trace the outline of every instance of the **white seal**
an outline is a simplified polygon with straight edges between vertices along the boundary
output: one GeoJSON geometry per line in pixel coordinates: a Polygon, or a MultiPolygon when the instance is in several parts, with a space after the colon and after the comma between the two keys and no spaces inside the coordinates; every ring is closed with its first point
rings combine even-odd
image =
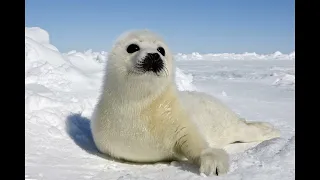
{"type": "Polygon", "coordinates": [[[115,158],[133,162],[144,162],[148,163],[172,160],[188,160],[198,165],[201,174],[209,175],[214,174],[219,175],[227,173],[229,168],[229,156],[223,148],[227,145],[237,141],[246,142],[256,142],[278,137],[280,133],[269,124],[260,122],[248,123],[242,120],[233,112],[216,99],[211,96],[198,92],[178,92],[174,79],[174,60],[169,48],[159,35],[147,30],[136,30],[124,34],[119,37],[109,54],[101,94],[92,116],[91,129],[96,146],[102,152],[115,158]]]}

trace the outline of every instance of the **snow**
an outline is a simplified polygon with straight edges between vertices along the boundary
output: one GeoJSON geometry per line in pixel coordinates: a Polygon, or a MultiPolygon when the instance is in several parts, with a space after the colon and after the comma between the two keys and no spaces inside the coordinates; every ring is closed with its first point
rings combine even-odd
{"type": "Polygon", "coordinates": [[[97,150],[93,142],[89,126],[89,118],[96,102],[100,88],[107,52],[93,52],[89,50],[85,52],[71,51],[67,53],[60,53],[57,48],[50,43],[49,33],[39,27],[25,28],[25,141],[25,179],[34,180],[38,179],[53,180],[92,179],[96,180],[105,179],[135,179],[140,180],[159,179],[221,179],[236,180],[240,179],[257,180],[277,179],[290,180],[295,179],[295,157],[294,88],[295,82],[294,59],[294,52],[288,55],[278,52],[268,55],[259,55],[254,53],[234,54],[204,54],[194,53],[190,55],[177,54],[176,81],[180,90],[195,90],[207,92],[219,98],[243,117],[249,120],[260,120],[270,122],[282,131],[282,137],[264,142],[242,153],[232,154],[231,170],[227,175],[219,177],[203,177],[198,175],[198,168],[192,165],[181,163],[169,165],[164,163],[140,165],[117,162],[111,159],[97,155],[97,150]]]}
{"type": "Polygon", "coordinates": [[[197,52],[194,52],[190,54],[185,54],[179,53],[175,55],[175,59],[178,61],[185,60],[211,60],[215,61],[224,60],[295,60],[295,53],[294,51],[289,54],[283,54],[279,51],[277,51],[271,54],[260,54],[254,53],[256,52],[250,53],[246,52],[241,54],[229,53],[225,53],[213,54],[211,53],[202,55],[197,52]]]}

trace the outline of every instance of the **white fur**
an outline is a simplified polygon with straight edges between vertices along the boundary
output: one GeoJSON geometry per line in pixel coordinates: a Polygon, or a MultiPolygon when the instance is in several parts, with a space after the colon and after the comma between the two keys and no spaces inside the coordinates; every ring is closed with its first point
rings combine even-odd
{"type": "Polygon", "coordinates": [[[220,101],[216,98],[202,92],[191,92],[185,91],[179,93],[180,98],[188,112],[190,112],[191,119],[195,122],[199,129],[210,145],[211,147],[220,148],[224,148],[228,145],[234,142],[239,141],[245,143],[260,142],[281,136],[278,130],[273,128],[269,123],[263,122],[247,122],[241,118],[235,113],[220,101]]]}
{"type": "Polygon", "coordinates": [[[228,155],[223,148],[227,145],[236,141],[249,142],[261,141],[279,136],[279,132],[266,123],[247,123],[241,119],[234,113],[216,99],[203,93],[197,92],[179,92],[174,82],[174,62],[170,50],[161,38],[152,32],[145,30],[138,30],[123,34],[116,42],[109,55],[101,95],[94,111],[91,124],[92,132],[95,143],[100,151],[115,158],[136,162],[157,162],[167,160],[182,160],[186,158],[199,166],[200,173],[207,175],[227,173],[229,168],[228,155]],[[160,56],[164,60],[165,68],[157,77],[154,73],[142,73],[133,67],[149,52],[156,52],[160,45],[166,50],[165,56],[160,56]],[[126,50],[127,46],[133,43],[140,45],[140,51],[130,54],[126,50]]]}

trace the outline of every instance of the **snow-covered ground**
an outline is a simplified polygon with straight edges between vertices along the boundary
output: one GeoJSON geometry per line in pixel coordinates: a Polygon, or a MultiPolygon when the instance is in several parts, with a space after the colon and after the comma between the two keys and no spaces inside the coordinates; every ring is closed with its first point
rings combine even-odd
{"type": "Polygon", "coordinates": [[[282,138],[266,141],[242,153],[232,155],[231,171],[227,175],[219,177],[202,177],[198,175],[198,168],[188,164],[172,165],[166,164],[140,165],[121,163],[97,155],[97,150],[93,142],[89,126],[89,119],[97,99],[100,87],[104,63],[106,59],[107,52],[96,53],[91,51],[83,52],[72,51],[67,53],[62,53],[49,42],[49,33],[39,28],[25,28],[25,138],[26,142],[25,153],[25,179],[62,180],[72,180],[91,179],[95,180],[132,179],[140,180],[163,179],[173,179],[177,180],[188,179],[269,180],[295,180],[295,134],[294,99],[295,85],[294,52],[290,54],[283,54],[279,52],[268,55],[259,55],[254,53],[234,54],[211,54],[201,55],[197,53],[189,54],[177,54],[177,74],[176,81],[180,90],[193,90],[204,91],[217,97],[227,104],[243,117],[249,120],[258,120],[271,122],[281,130],[282,138]]]}

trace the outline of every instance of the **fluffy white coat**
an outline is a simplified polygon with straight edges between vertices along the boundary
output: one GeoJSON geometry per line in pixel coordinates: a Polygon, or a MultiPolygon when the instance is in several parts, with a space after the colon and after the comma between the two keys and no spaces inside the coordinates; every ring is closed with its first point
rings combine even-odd
{"type": "Polygon", "coordinates": [[[162,39],[153,32],[145,30],[136,30],[124,34],[119,37],[109,54],[101,95],[94,111],[92,118],[91,127],[94,140],[98,148],[101,152],[116,158],[134,162],[156,162],[168,160],[180,160],[187,159],[199,166],[200,173],[208,175],[215,174],[220,175],[228,172],[229,166],[228,154],[222,149],[227,145],[237,141],[246,142],[259,142],[279,136],[279,132],[268,123],[256,122],[248,123],[242,120],[233,112],[214,97],[198,92],[178,92],[174,80],[174,61],[170,50],[162,39]],[[137,63],[141,62],[147,53],[158,53],[163,61],[165,68],[157,75],[151,72],[141,72],[135,68],[137,63]],[[126,49],[131,44],[137,44],[140,48],[137,52],[128,53],[126,49]],[[158,50],[159,46],[165,49],[165,55],[160,54],[158,50]]]}

